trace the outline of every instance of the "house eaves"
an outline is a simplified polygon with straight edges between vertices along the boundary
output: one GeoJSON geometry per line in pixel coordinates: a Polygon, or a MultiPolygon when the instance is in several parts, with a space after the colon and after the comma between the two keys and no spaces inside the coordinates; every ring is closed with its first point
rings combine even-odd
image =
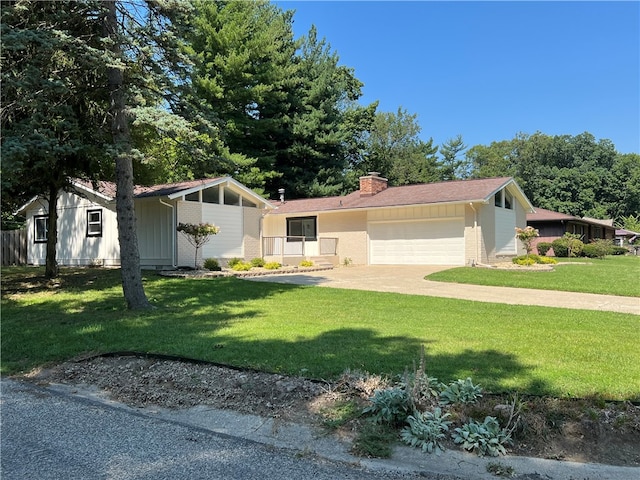
{"type": "Polygon", "coordinates": [[[274,210],[270,211],[268,215],[287,215],[294,214],[298,216],[303,216],[329,213],[356,212],[365,210],[369,211],[386,210],[391,210],[395,209],[416,207],[429,206],[467,205],[470,203],[477,204],[489,204],[488,200],[484,199],[472,199],[470,200],[423,203],[421,203],[381,206],[373,206],[349,207],[339,206],[336,208],[326,209],[310,210],[306,211],[302,210],[289,211],[285,212],[279,212],[277,204],[274,210]]]}
{"type": "Polygon", "coordinates": [[[95,196],[104,200],[108,202],[112,202],[115,198],[115,185],[111,182],[99,182],[97,191],[90,182],[82,181],[84,180],[75,179],[71,181],[71,185],[77,190],[81,190],[87,193],[95,196]],[[109,195],[100,191],[101,187],[105,192],[112,192],[112,195],[109,195]]]}
{"type": "Polygon", "coordinates": [[[276,207],[270,202],[230,177],[219,177],[221,178],[207,179],[190,182],[185,182],[181,184],[168,185],[163,189],[159,189],[155,191],[135,196],[138,198],[153,196],[167,196],[171,201],[205,189],[217,186],[227,186],[239,193],[243,193],[247,197],[253,199],[258,205],[262,205],[266,208],[272,209],[276,207]]]}
{"type": "Polygon", "coordinates": [[[508,188],[511,192],[525,208],[525,210],[531,213],[535,213],[535,209],[527,197],[519,186],[513,178],[509,178],[504,184],[492,192],[485,198],[485,202],[489,202],[494,195],[504,188],[508,188]]]}
{"type": "Polygon", "coordinates": [[[527,209],[532,210],[533,208],[528,200],[511,177],[501,177],[486,179],[478,179],[389,187],[373,195],[362,196],[359,190],[344,196],[292,200],[282,203],[276,203],[277,208],[269,214],[276,215],[298,215],[316,213],[372,210],[419,206],[465,204],[473,203],[478,204],[486,204],[492,201],[493,195],[507,186],[521,204],[527,209]]]}

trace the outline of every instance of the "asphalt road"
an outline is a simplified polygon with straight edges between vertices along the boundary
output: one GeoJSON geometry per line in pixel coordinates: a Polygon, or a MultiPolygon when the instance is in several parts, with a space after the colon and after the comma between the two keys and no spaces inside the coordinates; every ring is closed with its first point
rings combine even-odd
{"type": "Polygon", "coordinates": [[[26,383],[5,379],[1,381],[1,418],[2,422],[1,465],[0,475],[3,480],[74,480],[112,479],[116,480],[217,479],[234,480],[347,479],[446,478],[404,475],[393,472],[370,471],[356,466],[330,461],[221,434],[179,423],[156,418],[117,405],[107,405],[81,398],[61,394],[26,383]]]}

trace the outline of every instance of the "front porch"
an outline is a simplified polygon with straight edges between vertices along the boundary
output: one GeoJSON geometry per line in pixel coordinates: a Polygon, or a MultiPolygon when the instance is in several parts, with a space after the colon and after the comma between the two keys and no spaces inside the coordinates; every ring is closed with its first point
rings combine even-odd
{"type": "Polygon", "coordinates": [[[262,238],[262,255],[266,262],[276,261],[284,265],[291,264],[296,265],[304,260],[314,261],[314,263],[330,263],[333,265],[339,265],[338,248],[338,238],[332,237],[326,237],[310,238],[302,236],[271,236],[262,238]]]}

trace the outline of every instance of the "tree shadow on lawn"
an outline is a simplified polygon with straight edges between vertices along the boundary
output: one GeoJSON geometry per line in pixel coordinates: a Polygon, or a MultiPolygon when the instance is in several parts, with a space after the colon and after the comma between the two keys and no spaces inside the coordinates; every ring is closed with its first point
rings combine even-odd
{"type": "Polygon", "coordinates": [[[493,393],[517,391],[532,394],[547,394],[552,391],[547,382],[532,375],[531,368],[520,362],[515,355],[494,350],[466,350],[454,353],[439,353],[429,354],[429,343],[435,349],[435,343],[407,337],[381,337],[372,329],[340,329],[325,332],[315,337],[287,342],[280,340],[248,340],[232,336],[220,336],[215,339],[219,348],[213,355],[213,361],[226,364],[239,365],[259,370],[333,381],[347,370],[354,370],[392,377],[414,372],[419,362],[421,346],[426,344],[426,374],[445,383],[469,377],[486,391],[493,393]]]}
{"type": "MultiPolygon", "coordinates": [[[[264,299],[305,287],[264,282],[248,282],[232,278],[200,279],[170,279],[147,274],[144,285],[150,300],[159,307],[151,311],[133,312],[124,309],[122,298],[114,294],[100,300],[87,301],[83,297],[47,302],[10,309],[3,312],[2,364],[12,364],[11,370],[34,367],[34,361],[29,359],[29,347],[38,351],[40,362],[61,361],[88,352],[133,351],[174,355],[279,373],[329,379],[336,378],[348,369],[393,375],[412,370],[419,360],[421,345],[427,344],[427,374],[446,382],[469,376],[488,391],[504,391],[507,385],[519,384],[519,390],[531,393],[548,393],[548,385],[543,381],[532,377],[530,368],[518,361],[515,355],[493,350],[438,353],[437,346],[422,338],[399,336],[381,336],[373,330],[364,328],[334,329],[317,335],[289,340],[257,338],[253,335],[243,337],[220,333],[230,323],[258,317],[264,313],[258,309],[234,308],[249,300],[264,299]]],[[[84,274],[73,272],[74,283],[78,285],[85,281],[95,281],[95,275],[101,269],[83,269],[84,274]]],[[[110,280],[100,282],[105,287],[117,286],[119,277],[109,270],[110,280]]],[[[269,336],[270,325],[260,335],[269,336]]]]}

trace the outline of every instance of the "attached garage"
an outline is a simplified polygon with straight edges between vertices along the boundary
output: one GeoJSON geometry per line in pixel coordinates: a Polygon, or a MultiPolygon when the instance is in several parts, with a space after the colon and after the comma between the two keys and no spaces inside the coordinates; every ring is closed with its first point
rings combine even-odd
{"type": "Polygon", "coordinates": [[[369,263],[383,265],[464,265],[464,219],[439,219],[415,221],[373,222],[368,224],[369,242],[369,263]]]}

